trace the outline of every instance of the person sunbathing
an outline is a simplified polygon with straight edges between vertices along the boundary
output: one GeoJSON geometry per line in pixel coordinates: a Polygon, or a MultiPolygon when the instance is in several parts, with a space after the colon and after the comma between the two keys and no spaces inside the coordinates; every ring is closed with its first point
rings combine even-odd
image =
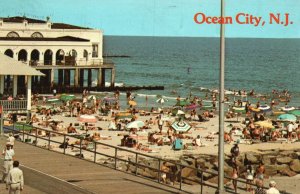
{"type": "Polygon", "coordinates": [[[206,137],[205,135],[205,139],[210,141],[214,141],[215,137],[213,136],[217,133],[213,132],[209,132],[209,133],[206,137]]]}
{"type": "Polygon", "coordinates": [[[149,152],[153,151],[152,150],[152,148],[151,150],[148,146],[141,144],[143,143],[139,143],[136,148],[138,150],[149,152]]]}
{"type": "Polygon", "coordinates": [[[76,133],[77,135],[77,132],[75,128],[73,126],[71,122],[69,126],[67,129],[67,133],[76,133]]]}
{"type": "Polygon", "coordinates": [[[229,143],[230,144],[233,140],[231,136],[231,133],[229,133],[225,132],[224,135],[224,141],[225,143],[229,143]]]}
{"type": "Polygon", "coordinates": [[[194,147],[195,146],[200,146],[198,147],[202,146],[202,140],[200,135],[198,135],[197,138],[193,139],[192,143],[194,147]]]}

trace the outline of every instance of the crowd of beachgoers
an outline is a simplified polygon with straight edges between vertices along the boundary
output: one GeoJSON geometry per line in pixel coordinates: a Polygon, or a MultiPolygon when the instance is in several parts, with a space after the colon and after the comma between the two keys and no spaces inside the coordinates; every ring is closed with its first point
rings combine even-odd
{"type": "MultiPolygon", "coordinates": [[[[129,92],[123,97],[119,92],[111,93],[104,97],[84,90],[82,95],[63,94],[41,95],[35,93],[32,97],[32,114],[29,123],[34,126],[77,137],[83,137],[83,148],[88,149],[89,143],[94,141],[127,148],[135,151],[142,152],[165,158],[177,158],[185,151],[196,153],[217,154],[218,134],[218,91],[207,91],[205,97],[201,98],[190,94],[187,98],[177,97],[172,107],[163,106],[167,99],[162,96],[156,97],[157,106],[146,109],[141,109],[136,100],[136,96],[129,92]],[[127,101],[126,106],[121,107],[121,100],[127,101]],[[177,152],[171,150],[179,150],[177,152]]],[[[256,151],[263,148],[259,145],[264,142],[272,143],[264,145],[264,149],[280,148],[282,143],[286,143],[285,149],[294,148],[300,139],[300,127],[299,122],[300,110],[288,104],[291,99],[291,95],[288,90],[281,91],[273,90],[271,95],[256,95],[253,89],[248,92],[239,90],[237,91],[226,91],[225,103],[227,108],[225,115],[225,130],[224,134],[225,148],[225,153],[230,154],[231,144],[239,144],[243,151],[256,151]],[[258,100],[252,105],[247,97],[258,100]]],[[[71,147],[81,142],[76,139],[71,140],[67,138],[57,149],[71,147]]],[[[25,117],[19,116],[7,115],[13,121],[25,121],[25,117]]],[[[48,136],[47,132],[40,130],[37,134],[41,136],[48,136]]],[[[150,99],[145,95],[145,104],[150,99]]],[[[10,95],[8,100],[14,100],[10,95]]],[[[64,140],[58,136],[59,141],[64,140]]]]}

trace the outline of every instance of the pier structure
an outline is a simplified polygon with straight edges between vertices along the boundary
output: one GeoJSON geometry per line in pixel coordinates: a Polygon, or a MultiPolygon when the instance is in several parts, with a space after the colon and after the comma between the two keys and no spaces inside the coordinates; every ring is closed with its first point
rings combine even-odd
{"type": "MultiPolygon", "coordinates": [[[[114,63],[104,60],[102,55],[103,47],[103,33],[101,30],[61,23],[53,23],[48,16],[45,21],[31,18],[17,16],[15,17],[0,18],[0,52],[16,60],[23,62],[24,65],[30,66],[46,75],[42,77],[32,76],[32,82],[33,88],[44,87],[52,88],[59,87],[72,87],[79,88],[96,86],[99,87],[105,87],[106,75],[108,71],[112,74],[108,80],[110,81],[110,87],[114,87],[115,83],[115,68],[114,63]]],[[[5,83],[4,88],[6,92],[11,92],[13,83],[13,77],[8,75],[3,78],[5,83]]],[[[26,88],[27,78],[24,76],[18,76],[17,81],[19,90],[17,91],[22,93],[22,88],[26,88]]]]}

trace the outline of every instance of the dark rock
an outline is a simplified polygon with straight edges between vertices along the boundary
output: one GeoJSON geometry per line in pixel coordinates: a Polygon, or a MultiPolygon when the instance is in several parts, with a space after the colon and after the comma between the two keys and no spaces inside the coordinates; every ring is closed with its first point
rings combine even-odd
{"type": "Polygon", "coordinates": [[[300,173],[300,161],[297,159],[296,159],[292,160],[292,162],[290,164],[290,169],[297,173],[300,173]]]}
{"type": "Polygon", "coordinates": [[[257,159],[257,155],[256,157],[253,153],[247,153],[246,156],[247,154],[247,158],[251,163],[252,164],[258,164],[259,162],[258,157],[257,159]]]}
{"type": "Polygon", "coordinates": [[[278,171],[280,171],[285,169],[289,169],[289,165],[285,164],[280,164],[282,165],[276,165],[277,172],[278,171]]]}
{"type": "Polygon", "coordinates": [[[271,176],[273,176],[277,174],[277,167],[274,165],[265,165],[265,174],[271,176]]]}
{"type": "Polygon", "coordinates": [[[276,159],[278,164],[289,164],[292,160],[292,158],[285,156],[284,157],[278,156],[276,159]]]}
{"type": "Polygon", "coordinates": [[[262,160],[263,164],[268,165],[272,165],[276,164],[276,156],[268,155],[263,155],[262,160]]]}
{"type": "Polygon", "coordinates": [[[292,177],[297,175],[297,173],[293,171],[291,171],[288,167],[287,169],[283,169],[279,171],[281,175],[292,177]]]}

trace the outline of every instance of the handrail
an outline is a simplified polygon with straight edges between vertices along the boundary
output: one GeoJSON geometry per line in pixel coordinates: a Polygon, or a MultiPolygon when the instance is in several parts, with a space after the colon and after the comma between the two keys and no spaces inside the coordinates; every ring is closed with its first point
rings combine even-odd
{"type": "MultiPolygon", "coordinates": [[[[153,156],[123,148],[105,143],[92,141],[95,149],[91,150],[86,149],[83,151],[95,154],[94,155],[92,162],[97,164],[96,159],[97,154],[114,159],[114,169],[118,171],[117,165],[117,161],[123,161],[135,166],[135,171],[134,175],[138,176],[138,168],[141,167],[150,169],[158,173],[157,182],[162,184],[160,179],[162,178],[160,176],[162,172],[161,169],[161,162],[167,162],[179,166],[179,189],[175,186],[169,186],[176,189],[182,190],[183,180],[188,180],[200,184],[201,188],[200,189],[200,193],[203,194],[203,185],[210,187],[215,188],[214,186],[210,184],[203,180],[203,174],[206,173],[214,176],[218,176],[218,173],[205,170],[183,164],[178,163],[174,161],[168,160],[153,156]],[[195,170],[201,175],[200,183],[196,180],[191,179],[187,177],[182,177],[182,168],[187,168],[195,170]],[[141,164],[138,163],[138,156],[143,156],[149,158],[157,160],[159,164],[157,168],[141,164]],[[109,155],[96,151],[97,145],[106,146],[115,150],[114,155],[109,155]],[[117,156],[119,151],[124,151],[135,155],[135,161],[123,159],[117,156]]],[[[37,140],[42,139],[48,142],[48,149],[50,149],[51,142],[56,143],[61,143],[65,142],[67,137],[75,139],[80,140],[80,145],[78,146],[74,145],[74,148],[78,148],[81,155],[83,150],[82,144],[83,136],[81,138],[66,134],[50,130],[38,127],[34,127],[30,125],[18,122],[13,123],[13,129],[5,128],[13,132],[22,133],[22,141],[26,143],[25,140],[25,135],[30,136],[35,138],[35,146],[37,146],[37,140]],[[59,142],[51,139],[51,134],[62,135],[64,138],[63,142],[59,142]],[[25,132],[25,126],[35,128],[35,133],[33,134],[25,132]],[[38,130],[44,131],[47,135],[48,132],[48,138],[40,137],[38,135],[38,130]],[[15,125],[22,125],[22,130],[17,130],[15,125]]],[[[224,178],[231,180],[236,180],[239,183],[247,184],[253,186],[257,186],[253,183],[247,183],[246,179],[238,178],[239,179],[234,179],[231,177],[225,176],[224,178]]],[[[64,148],[62,153],[66,155],[66,148],[64,148]]],[[[279,192],[283,194],[288,194],[288,192],[284,191],[279,192]]],[[[232,192],[237,194],[237,190],[232,192]]],[[[89,159],[80,158],[89,161],[89,159]]],[[[268,189],[265,186],[264,189],[268,189]]]]}
{"type": "Polygon", "coordinates": [[[27,100],[0,100],[0,106],[2,106],[4,112],[5,111],[11,111],[22,110],[26,110],[27,108],[27,100]]]}

